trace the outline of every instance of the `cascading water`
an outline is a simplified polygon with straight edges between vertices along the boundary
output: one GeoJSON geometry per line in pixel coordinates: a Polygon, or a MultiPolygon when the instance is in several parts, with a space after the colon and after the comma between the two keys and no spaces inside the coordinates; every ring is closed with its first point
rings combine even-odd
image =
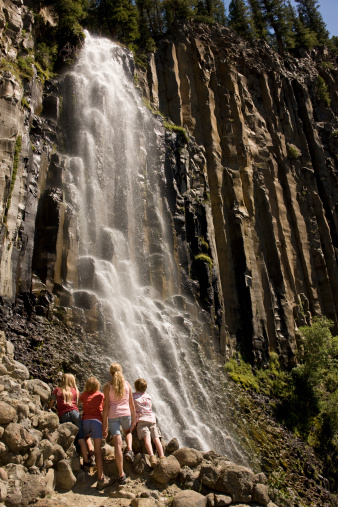
{"type": "Polygon", "coordinates": [[[67,195],[78,215],[79,253],[79,287],[73,294],[76,305],[83,308],[96,308],[101,320],[100,338],[104,344],[105,353],[99,357],[93,357],[93,374],[98,373],[96,366],[99,362],[108,373],[111,361],[121,362],[126,377],[132,384],[137,377],[146,377],[160,426],[166,440],[177,436],[181,444],[207,450],[212,448],[242,462],[246,462],[234,439],[230,434],[226,400],[219,382],[219,367],[211,359],[207,359],[197,339],[205,323],[191,316],[198,313],[195,304],[180,295],[180,280],[179,269],[175,260],[173,233],[165,198],[161,191],[165,179],[163,163],[164,157],[163,128],[144,105],[133,82],[131,55],[113,42],[87,34],[85,44],[76,65],[64,78],[63,123],[66,133],[65,145],[67,153],[67,195]]]}

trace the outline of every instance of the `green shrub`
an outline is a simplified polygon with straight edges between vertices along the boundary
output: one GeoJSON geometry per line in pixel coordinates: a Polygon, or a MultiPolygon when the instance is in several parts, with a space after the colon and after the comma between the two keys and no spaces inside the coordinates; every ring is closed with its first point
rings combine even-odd
{"type": "Polygon", "coordinates": [[[322,62],[321,65],[322,68],[326,70],[333,70],[334,67],[332,63],[330,62],[322,62]]]}
{"type": "Polygon", "coordinates": [[[208,265],[211,270],[213,266],[213,262],[212,260],[208,255],[204,254],[199,254],[194,257],[194,262],[207,262],[208,265]]]}
{"type": "Polygon", "coordinates": [[[324,102],[329,108],[331,100],[329,96],[328,88],[324,80],[321,76],[317,76],[316,87],[316,91],[318,99],[324,101],[324,102]]]}
{"type": "Polygon", "coordinates": [[[288,156],[291,159],[297,159],[301,156],[301,152],[300,151],[296,146],[292,144],[288,144],[287,146],[288,156]]]}
{"type": "Polygon", "coordinates": [[[185,128],[180,126],[175,125],[165,120],[163,124],[166,129],[167,129],[177,133],[181,135],[182,140],[186,143],[190,142],[189,141],[189,137],[188,136],[185,128]]]}
{"type": "Polygon", "coordinates": [[[337,138],[338,138],[338,130],[334,130],[331,134],[332,137],[337,138]]]}

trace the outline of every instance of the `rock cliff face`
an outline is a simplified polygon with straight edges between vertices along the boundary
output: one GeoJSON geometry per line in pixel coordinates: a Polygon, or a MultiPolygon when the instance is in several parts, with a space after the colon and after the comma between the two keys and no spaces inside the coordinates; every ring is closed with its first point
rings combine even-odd
{"type": "MultiPolygon", "coordinates": [[[[227,357],[240,348],[250,360],[261,363],[268,359],[269,350],[276,351],[285,365],[292,365],[297,346],[297,327],[311,321],[311,316],[322,314],[332,319],[337,327],[338,285],[337,256],[338,238],[337,203],[338,123],[336,117],[338,106],[337,63],[324,51],[295,59],[288,57],[283,60],[264,44],[248,45],[226,28],[178,26],[174,38],[161,41],[158,51],[149,59],[147,70],[137,69],[139,82],[146,99],[177,125],[184,126],[192,137],[187,144],[180,133],[166,132],[166,192],[173,220],[177,258],[183,269],[182,290],[191,293],[211,317],[218,348],[227,357]],[[327,83],[331,102],[329,107],[322,97],[318,75],[327,83]]],[[[22,85],[13,73],[4,68],[0,75],[0,161],[0,198],[2,221],[0,240],[0,289],[3,322],[10,322],[13,306],[29,316],[33,313],[72,324],[69,308],[75,303],[66,287],[70,279],[75,289],[77,282],[76,231],[70,208],[66,205],[62,188],[62,157],[53,152],[60,112],[57,83],[45,85],[44,91],[37,75],[22,85]]],[[[33,44],[33,16],[21,0],[5,0],[0,8],[1,55],[13,60],[33,44]]],[[[99,324],[95,317],[90,330],[99,324]]]]}
{"type": "Polygon", "coordinates": [[[298,59],[287,57],[283,60],[261,41],[253,46],[246,43],[227,28],[203,27],[179,26],[174,38],[162,41],[157,52],[150,58],[146,72],[139,70],[139,80],[146,98],[177,125],[185,126],[205,148],[214,232],[224,305],[224,319],[227,329],[226,345],[232,352],[238,344],[250,358],[264,362],[270,349],[276,351],[284,363],[290,365],[297,347],[297,327],[310,322],[312,315],[324,314],[337,324],[338,287],[337,254],[337,165],[338,143],[337,120],[338,100],[337,65],[324,50],[298,59]],[[319,75],[328,83],[330,106],[321,99],[319,75]]]}

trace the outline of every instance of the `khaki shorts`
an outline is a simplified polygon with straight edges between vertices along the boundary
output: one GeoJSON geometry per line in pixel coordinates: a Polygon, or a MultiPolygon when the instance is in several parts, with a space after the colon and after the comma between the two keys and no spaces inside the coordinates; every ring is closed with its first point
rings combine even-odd
{"type": "Polygon", "coordinates": [[[152,439],[153,439],[161,437],[161,434],[156,424],[157,423],[153,423],[145,421],[139,421],[137,425],[137,433],[138,437],[140,440],[146,436],[150,434],[152,439]]]}

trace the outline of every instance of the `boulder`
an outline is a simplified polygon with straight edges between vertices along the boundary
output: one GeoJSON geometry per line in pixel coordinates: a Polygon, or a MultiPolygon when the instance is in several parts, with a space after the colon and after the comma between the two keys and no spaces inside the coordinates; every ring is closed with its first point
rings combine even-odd
{"type": "Polygon", "coordinates": [[[5,425],[13,421],[16,416],[16,411],[12,406],[5,402],[4,401],[0,401],[0,423],[1,425],[5,425]]]}
{"type": "Polygon", "coordinates": [[[266,506],[270,501],[269,495],[268,492],[268,486],[264,484],[259,483],[254,486],[254,488],[252,498],[254,502],[258,503],[258,504],[266,506]]]}
{"type": "Polygon", "coordinates": [[[54,444],[52,449],[52,453],[51,456],[50,456],[54,463],[56,463],[67,458],[67,455],[63,447],[57,444],[54,444]]]}
{"type": "Polygon", "coordinates": [[[171,480],[171,479],[175,479],[180,471],[180,465],[177,459],[173,455],[166,458],[160,459],[158,463],[155,467],[151,475],[151,477],[161,484],[165,484],[171,480]]]}
{"type": "Polygon", "coordinates": [[[52,443],[48,440],[46,439],[44,439],[39,442],[39,447],[43,456],[43,460],[46,461],[53,453],[53,447],[52,443]]]}
{"type": "Polygon", "coordinates": [[[78,430],[77,426],[70,422],[60,424],[57,430],[55,432],[56,443],[58,444],[66,450],[67,449],[72,445],[78,432],[78,430]]]}
{"type": "Polygon", "coordinates": [[[70,464],[65,459],[58,462],[56,470],[56,474],[55,478],[56,482],[56,486],[57,486],[63,489],[70,490],[74,486],[76,482],[76,478],[71,469],[70,464]]]}
{"type": "Polygon", "coordinates": [[[14,368],[11,372],[11,376],[16,379],[21,380],[28,380],[30,376],[28,369],[21,363],[17,361],[14,361],[14,368]]]}
{"type": "Polygon", "coordinates": [[[250,503],[252,500],[253,489],[255,484],[255,476],[252,470],[245,467],[233,464],[221,466],[219,476],[215,485],[216,490],[227,494],[232,497],[233,502],[239,502],[250,503]]]}
{"type": "Polygon", "coordinates": [[[166,448],[166,452],[167,454],[171,454],[175,452],[175,451],[179,449],[179,443],[177,439],[178,438],[174,438],[167,444],[166,448]]]}
{"type": "Polygon", "coordinates": [[[46,494],[50,494],[54,492],[56,480],[55,479],[55,470],[52,468],[50,468],[47,473],[45,477],[46,485],[46,494]]]}
{"type": "Polygon", "coordinates": [[[7,484],[2,480],[0,480],[0,502],[4,502],[7,496],[7,484]]]}
{"type": "Polygon", "coordinates": [[[178,461],[182,467],[186,466],[190,467],[194,467],[201,463],[203,459],[203,453],[195,449],[183,447],[175,451],[173,454],[178,461]]]}
{"type": "Polygon", "coordinates": [[[44,476],[40,475],[36,475],[26,474],[26,475],[22,482],[22,506],[28,505],[32,503],[39,498],[43,498],[46,494],[47,490],[46,489],[46,481],[44,476]]]}
{"type": "Polygon", "coordinates": [[[206,464],[203,464],[200,471],[199,478],[200,482],[205,486],[211,489],[215,489],[215,486],[217,481],[219,477],[220,469],[214,464],[208,463],[204,463],[206,464]]]}
{"type": "Polygon", "coordinates": [[[194,491],[188,490],[184,490],[177,494],[174,498],[173,503],[173,507],[207,507],[207,498],[199,493],[194,491]]]}
{"type": "Polygon", "coordinates": [[[44,382],[38,379],[30,379],[32,380],[27,380],[23,383],[22,387],[27,390],[32,394],[36,394],[40,397],[41,403],[43,406],[50,398],[51,394],[51,390],[49,386],[44,382]]]}
{"type": "Polygon", "coordinates": [[[36,447],[30,449],[29,455],[27,461],[26,459],[25,465],[28,469],[29,468],[35,465],[36,465],[36,463],[41,454],[40,448],[36,446],[36,447]]]}
{"type": "Polygon", "coordinates": [[[230,506],[232,503],[232,499],[230,496],[215,494],[214,497],[214,507],[223,507],[230,506]]]}
{"type": "Polygon", "coordinates": [[[32,447],[38,444],[37,438],[25,429],[19,424],[15,423],[10,423],[6,428],[4,433],[3,438],[9,449],[11,451],[16,454],[23,454],[29,450],[32,447]]]}
{"type": "Polygon", "coordinates": [[[53,412],[41,412],[41,413],[38,418],[38,430],[42,431],[45,429],[47,429],[52,432],[58,428],[59,426],[59,419],[57,414],[53,412]]]}

